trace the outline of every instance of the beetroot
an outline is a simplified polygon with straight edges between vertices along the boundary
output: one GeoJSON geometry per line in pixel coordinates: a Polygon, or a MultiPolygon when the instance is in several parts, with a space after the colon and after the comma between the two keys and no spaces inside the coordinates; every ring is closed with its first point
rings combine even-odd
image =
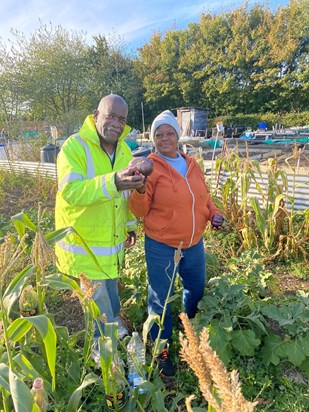
{"type": "Polygon", "coordinates": [[[153,164],[153,163],[150,159],[143,157],[139,157],[137,158],[133,158],[129,164],[129,167],[135,167],[138,169],[137,171],[145,176],[149,176],[152,172],[154,167],[153,164]]]}

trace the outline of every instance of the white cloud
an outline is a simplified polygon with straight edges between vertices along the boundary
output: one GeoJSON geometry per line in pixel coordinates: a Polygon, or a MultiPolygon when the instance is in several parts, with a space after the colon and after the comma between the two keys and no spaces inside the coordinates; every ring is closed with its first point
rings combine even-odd
{"type": "MultiPolygon", "coordinates": [[[[140,46],[147,41],[154,31],[165,31],[173,27],[181,29],[187,26],[189,22],[198,21],[201,12],[205,12],[209,10],[216,10],[220,12],[244,3],[244,0],[211,0],[207,1],[181,0],[103,0],[90,2],[86,0],[17,0],[2,0],[0,4],[1,26],[1,35],[4,41],[11,37],[10,28],[16,29],[22,32],[27,36],[35,31],[41,23],[46,24],[52,23],[53,27],[59,25],[70,30],[82,31],[87,32],[89,41],[93,35],[100,34],[106,35],[115,32],[123,36],[125,41],[140,46]]],[[[278,3],[288,4],[288,0],[269,0],[278,3]]],[[[255,0],[248,3],[255,3],[255,0]]]]}

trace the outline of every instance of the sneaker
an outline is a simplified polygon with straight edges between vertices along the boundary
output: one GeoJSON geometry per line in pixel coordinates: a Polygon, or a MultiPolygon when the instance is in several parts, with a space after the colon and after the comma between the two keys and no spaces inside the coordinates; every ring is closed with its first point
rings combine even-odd
{"type": "Polygon", "coordinates": [[[161,354],[157,357],[158,369],[159,367],[160,374],[161,376],[170,377],[175,375],[175,369],[173,364],[170,358],[169,358],[167,348],[163,349],[161,354]]]}
{"type": "Polygon", "coordinates": [[[126,327],[123,322],[122,318],[120,316],[116,316],[114,319],[114,321],[118,323],[118,337],[119,339],[123,339],[126,335],[127,337],[129,333],[126,327]]]}

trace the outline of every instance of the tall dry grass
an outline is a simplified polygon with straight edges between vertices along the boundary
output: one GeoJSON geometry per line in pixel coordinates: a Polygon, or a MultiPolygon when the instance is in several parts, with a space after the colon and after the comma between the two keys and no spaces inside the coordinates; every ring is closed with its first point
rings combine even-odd
{"type": "MultiPolygon", "coordinates": [[[[198,337],[186,314],[182,313],[180,317],[184,327],[186,337],[180,332],[180,338],[181,348],[180,352],[182,359],[186,361],[198,378],[200,389],[202,394],[209,404],[209,411],[224,412],[252,412],[257,404],[257,402],[251,402],[246,400],[243,395],[241,389],[238,372],[234,369],[230,374],[226,369],[214,350],[211,347],[209,341],[209,333],[206,327],[202,330],[200,337],[198,337]]],[[[186,402],[187,410],[191,411],[191,403],[192,397],[188,397],[186,402]]]]}

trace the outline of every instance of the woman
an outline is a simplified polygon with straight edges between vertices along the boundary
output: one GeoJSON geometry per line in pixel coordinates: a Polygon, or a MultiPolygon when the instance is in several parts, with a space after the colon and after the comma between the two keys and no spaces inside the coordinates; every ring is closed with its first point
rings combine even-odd
{"type": "MultiPolygon", "coordinates": [[[[148,313],[156,313],[161,315],[170,284],[170,279],[174,269],[174,253],[181,243],[182,247],[182,256],[177,269],[183,285],[183,301],[184,309],[190,318],[194,317],[197,310],[197,305],[203,294],[206,276],[206,269],[205,254],[202,237],[206,224],[210,220],[213,226],[218,228],[222,225],[224,218],[211,199],[203,173],[195,159],[177,151],[180,131],[176,118],[169,110],[163,112],[154,119],[151,128],[151,137],[155,143],[156,153],[149,155],[154,165],[154,171],[148,178],[143,187],[133,191],[130,200],[130,209],[138,217],[143,217],[145,236],[145,249],[148,277],[148,313]]],[[[162,375],[171,376],[176,372],[166,350],[157,358],[162,375]]],[[[172,319],[170,311],[170,304],[168,306],[161,338],[171,341],[172,331],[172,319]]],[[[150,332],[151,340],[155,340],[158,334],[158,326],[154,325],[150,332]]]]}

